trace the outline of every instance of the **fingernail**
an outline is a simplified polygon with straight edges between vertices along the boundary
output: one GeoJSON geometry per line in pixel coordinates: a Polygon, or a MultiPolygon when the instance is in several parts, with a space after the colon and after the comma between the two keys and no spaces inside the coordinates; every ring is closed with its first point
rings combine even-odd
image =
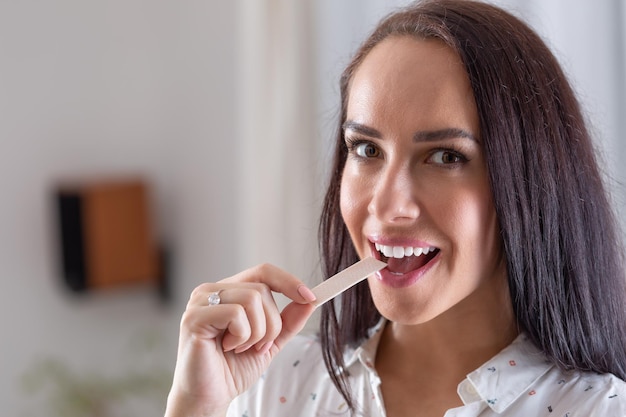
{"type": "Polygon", "coordinates": [[[302,284],[297,289],[298,293],[302,296],[302,298],[309,302],[312,302],[316,300],[316,296],[314,294],[306,285],[302,284]]]}

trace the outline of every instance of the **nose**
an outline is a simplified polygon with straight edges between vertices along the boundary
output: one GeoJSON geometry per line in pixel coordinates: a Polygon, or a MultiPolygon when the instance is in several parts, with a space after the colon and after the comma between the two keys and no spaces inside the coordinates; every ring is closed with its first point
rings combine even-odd
{"type": "Polygon", "coordinates": [[[410,167],[398,167],[388,166],[380,175],[376,183],[373,188],[372,195],[368,206],[368,210],[371,215],[376,217],[380,222],[396,225],[414,222],[420,214],[420,208],[415,193],[415,181],[412,177],[410,167]]]}

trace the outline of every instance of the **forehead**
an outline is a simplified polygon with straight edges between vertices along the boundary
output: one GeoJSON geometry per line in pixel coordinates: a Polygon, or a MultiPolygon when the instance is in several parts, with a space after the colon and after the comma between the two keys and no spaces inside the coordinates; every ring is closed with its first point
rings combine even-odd
{"type": "Polygon", "coordinates": [[[367,123],[386,121],[398,122],[400,116],[405,123],[407,119],[417,124],[427,122],[434,127],[449,127],[456,124],[460,127],[469,128],[478,136],[478,117],[470,82],[464,66],[459,57],[453,50],[441,41],[433,39],[418,39],[408,36],[392,36],[382,41],[371,50],[356,70],[350,83],[348,94],[347,119],[367,123]]]}

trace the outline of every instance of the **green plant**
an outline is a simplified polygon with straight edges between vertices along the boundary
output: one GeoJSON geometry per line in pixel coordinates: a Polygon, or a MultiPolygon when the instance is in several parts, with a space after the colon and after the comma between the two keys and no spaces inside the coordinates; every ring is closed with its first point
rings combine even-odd
{"type": "MultiPolygon", "coordinates": [[[[34,365],[23,377],[23,387],[30,396],[43,395],[47,415],[61,417],[119,417],[128,403],[136,400],[151,401],[164,406],[172,376],[170,371],[156,367],[149,359],[150,338],[148,336],[142,344],[136,345],[140,358],[131,357],[131,363],[121,375],[107,375],[105,370],[82,372],[73,371],[68,364],[58,359],[46,358],[34,365]]],[[[39,411],[34,415],[42,415],[39,411]]]]}

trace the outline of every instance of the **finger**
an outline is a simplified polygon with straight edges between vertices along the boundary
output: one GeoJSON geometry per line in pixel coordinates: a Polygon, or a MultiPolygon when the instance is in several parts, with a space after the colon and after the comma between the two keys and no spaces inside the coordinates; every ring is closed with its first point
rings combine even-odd
{"type": "Polygon", "coordinates": [[[193,307],[186,310],[181,321],[181,328],[201,339],[217,339],[221,334],[228,335],[228,342],[225,347],[223,339],[223,346],[225,350],[231,350],[240,345],[249,339],[251,332],[250,323],[246,313],[242,306],[237,304],[222,304],[209,307],[193,307]]]}
{"type": "Polygon", "coordinates": [[[218,283],[207,283],[199,285],[192,293],[187,309],[198,308],[215,308],[215,305],[208,306],[208,297],[219,290],[220,305],[237,304],[243,308],[247,316],[251,332],[250,336],[247,341],[243,342],[237,337],[225,335],[225,345],[230,351],[233,347],[237,353],[244,351],[254,345],[260,346],[275,339],[280,332],[282,325],[279,311],[271,291],[266,284],[251,282],[245,282],[229,283],[222,281],[218,283]]]}
{"type": "Polygon", "coordinates": [[[245,284],[249,287],[232,288],[221,292],[222,303],[228,304],[232,303],[241,305],[246,313],[251,329],[251,334],[249,338],[246,342],[235,349],[236,354],[244,351],[256,344],[263,344],[277,337],[280,332],[281,326],[281,320],[279,311],[275,301],[268,287],[262,284],[245,284]]]}
{"type": "Polygon", "coordinates": [[[312,304],[300,304],[293,302],[284,308],[281,313],[282,323],[282,329],[278,337],[274,340],[274,344],[280,351],[284,347],[286,343],[299,333],[304,327],[306,323],[316,309],[312,304]]]}
{"type": "Polygon", "coordinates": [[[196,287],[191,293],[187,305],[187,309],[196,306],[207,306],[208,302],[208,297],[213,293],[219,292],[220,298],[222,298],[222,292],[225,288],[225,286],[220,286],[216,283],[203,283],[196,287]]]}
{"type": "Polygon", "coordinates": [[[283,294],[294,302],[302,304],[307,304],[316,300],[315,296],[309,288],[300,280],[296,277],[277,267],[269,264],[262,264],[222,281],[223,283],[240,282],[261,283],[267,285],[271,291],[278,292],[283,294]]]}

